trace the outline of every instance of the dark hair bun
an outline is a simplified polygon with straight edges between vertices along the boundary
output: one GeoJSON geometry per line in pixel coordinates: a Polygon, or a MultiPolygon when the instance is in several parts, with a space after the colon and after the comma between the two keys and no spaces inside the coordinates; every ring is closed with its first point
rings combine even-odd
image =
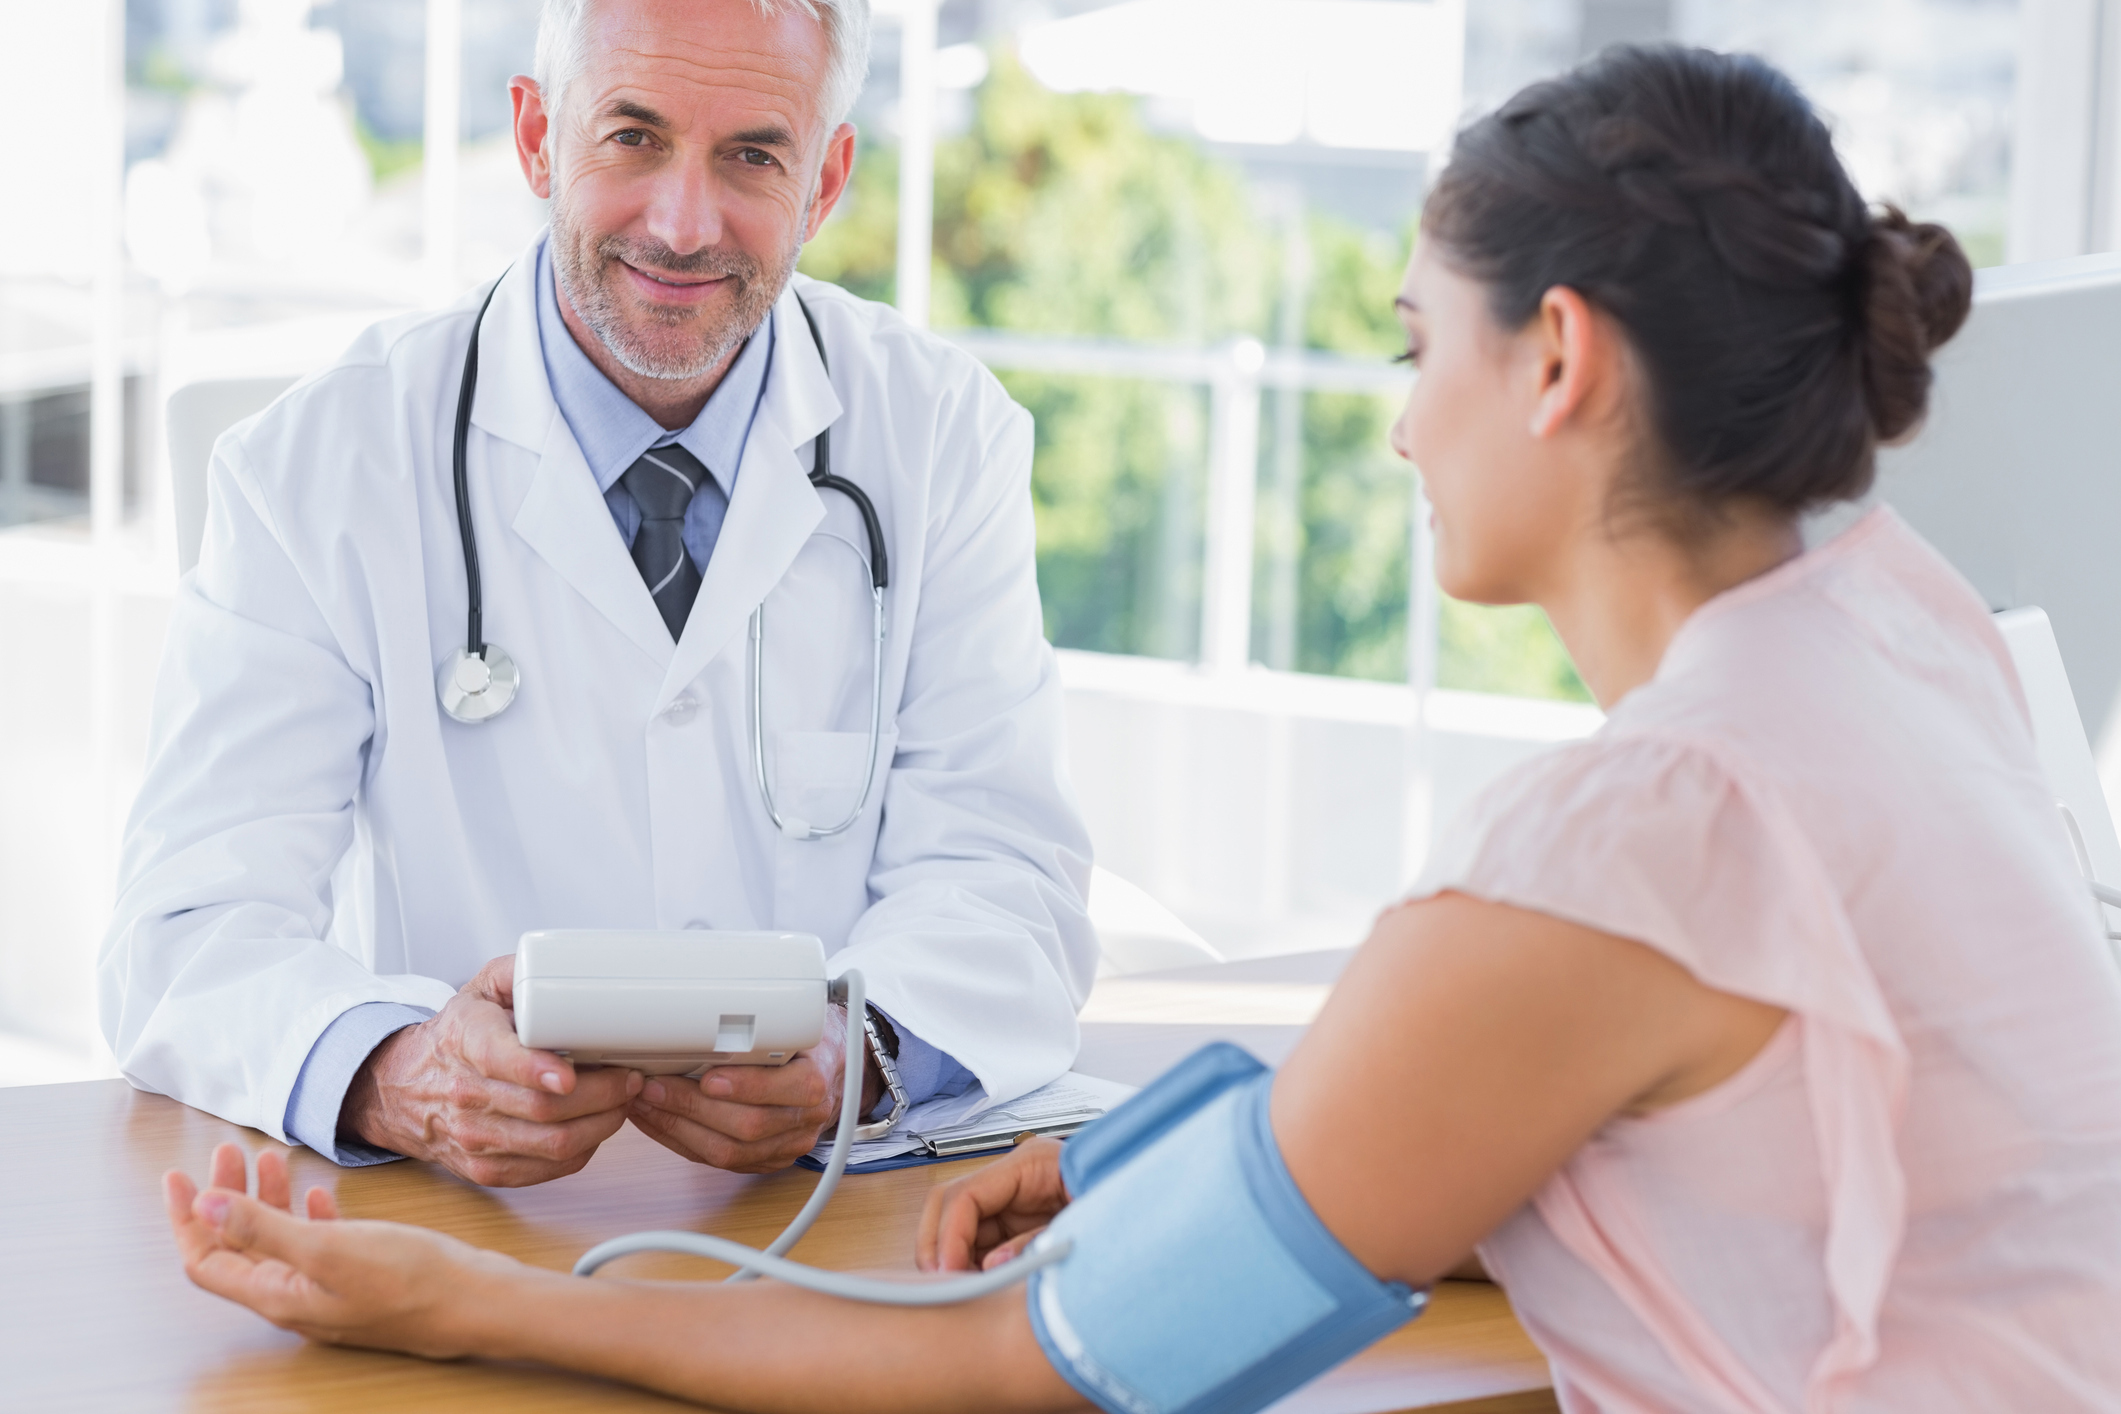
{"type": "Polygon", "coordinates": [[[1912,223],[1893,207],[1874,215],[1843,170],[1826,128],[1788,78],[1758,58],[1662,46],[1612,48],[1562,77],[1533,85],[1461,133],[1422,219],[1451,262],[1489,285],[1494,314],[1510,329],[1530,320],[1548,289],[1568,286],[1621,321],[1646,375],[1648,410],[1664,479],[1656,490],[1705,507],[1740,498],[1791,512],[1867,491],[1878,443],[1905,435],[1922,419],[1931,378],[1928,356],[1965,321],[1973,282],[1966,257],[1943,226],[1912,223]]]}
{"type": "Polygon", "coordinates": [[[1877,438],[1890,442],[1910,432],[1922,419],[1931,382],[1929,354],[1952,337],[1962,325],[1971,306],[1972,272],[1957,243],[1942,225],[1912,222],[1896,207],[1888,206],[1873,221],[1864,254],[1864,393],[1877,438]]]}

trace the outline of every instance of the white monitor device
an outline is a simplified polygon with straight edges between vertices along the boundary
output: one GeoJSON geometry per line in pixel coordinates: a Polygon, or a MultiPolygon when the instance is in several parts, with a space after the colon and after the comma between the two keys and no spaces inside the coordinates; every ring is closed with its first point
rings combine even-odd
{"type": "Polygon", "coordinates": [[[732,1064],[779,1065],[820,1042],[828,991],[823,945],[815,935],[779,932],[587,930],[530,931],[519,940],[513,986],[517,1038],[526,1046],[558,1052],[579,1063],[622,1065],[648,1073],[691,1073],[707,1066],[732,1064]]]}
{"type": "Polygon", "coordinates": [[[1939,353],[1928,421],[1911,444],[1881,452],[1878,490],[1922,535],[1945,554],[1997,611],[2039,606],[2048,616],[2094,757],[2107,759],[2105,774],[2121,785],[2121,255],[2107,254],[1978,271],[1974,309],[1963,330],[1939,353]]]}

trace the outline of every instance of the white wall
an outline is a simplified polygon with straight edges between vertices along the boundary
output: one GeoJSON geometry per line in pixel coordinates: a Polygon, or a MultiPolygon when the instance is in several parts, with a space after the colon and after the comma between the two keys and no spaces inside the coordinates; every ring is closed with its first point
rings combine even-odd
{"type": "Polygon", "coordinates": [[[6,573],[25,556],[0,557],[0,1084],[79,1078],[113,1072],[95,1021],[93,960],[112,902],[116,833],[143,766],[148,705],[168,612],[167,596],[96,587],[71,574],[39,579],[6,573]]]}
{"type": "Polygon", "coordinates": [[[1415,690],[1399,685],[1252,670],[1220,675],[1177,663],[1065,651],[1060,654],[1068,704],[1070,767],[1101,865],[1149,891],[1229,957],[1352,945],[1361,939],[1375,913],[1416,877],[1433,836],[1486,781],[1552,743],[1589,734],[1601,718],[1592,707],[1443,691],[1429,693],[1425,714],[1415,690]]]}

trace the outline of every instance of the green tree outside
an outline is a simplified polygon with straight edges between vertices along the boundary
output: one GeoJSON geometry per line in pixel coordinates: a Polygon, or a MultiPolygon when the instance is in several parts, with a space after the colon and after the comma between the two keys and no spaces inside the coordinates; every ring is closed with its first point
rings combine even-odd
{"type": "MultiPolygon", "coordinates": [[[[996,55],[966,132],[937,145],[932,319],[937,328],[980,328],[1164,345],[1207,346],[1244,334],[1271,341],[1290,235],[1259,218],[1241,175],[1184,139],[1152,132],[1132,97],[1048,92],[1007,55],[996,55]]],[[[1178,658],[1197,654],[1207,431],[1206,390],[1134,379],[1001,372],[1002,380],[1038,423],[1033,486],[1047,635],[1060,646],[1178,658]]],[[[1301,436],[1294,523],[1262,489],[1261,550],[1285,544],[1294,558],[1294,667],[1302,671],[1404,681],[1414,479],[1384,440],[1397,407],[1373,395],[1308,393],[1293,402],[1301,436]]],[[[1313,212],[1302,229],[1311,272],[1300,327],[1305,346],[1347,355],[1391,357],[1401,340],[1391,304],[1410,245],[1313,212]]],[[[1445,601],[1439,673],[1441,685],[1540,696],[1584,696],[1538,610],[1495,610],[1445,601]]],[[[864,148],[847,198],[803,255],[802,269],[872,299],[894,296],[897,154],[888,148],[864,148]]],[[[1264,464],[1291,403],[1268,396],[1261,439],[1264,464]]]]}

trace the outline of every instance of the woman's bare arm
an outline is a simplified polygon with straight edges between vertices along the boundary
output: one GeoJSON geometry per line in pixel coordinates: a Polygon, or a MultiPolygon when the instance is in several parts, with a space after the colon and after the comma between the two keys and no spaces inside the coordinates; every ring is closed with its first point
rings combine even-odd
{"type": "Polygon", "coordinates": [[[739,1410],[796,1414],[825,1408],[910,1414],[1078,1410],[1089,1406],[1050,1366],[1032,1334],[1021,1288],[962,1305],[933,1308],[865,1306],[767,1282],[736,1288],[717,1283],[587,1282],[539,1272],[539,1280],[514,1283],[507,1320],[520,1321],[526,1336],[511,1344],[497,1323],[489,1327],[487,1352],[507,1358],[539,1359],[739,1410]]]}
{"type": "Polygon", "coordinates": [[[227,1144],[214,1154],[213,1188],[202,1194],[180,1173],[166,1179],[170,1214],[188,1274],[196,1283],[310,1339],[445,1358],[527,1359],[634,1383],[725,1409],[769,1413],[827,1408],[882,1414],[1001,1410],[1060,1411],[1086,1407],[1044,1358],[1031,1332],[1020,1290],[949,1308],[912,1309],[859,1305],[763,1281],[745,1285],[587,1280],[535,1268],[421,1228],[391,1223],[337,1220],[330,1194],[314,1189],[305,1200],[310,1222],[292,1217],[286,1164],[276,1152],[259,1155],[258,1197],[246,1197],[242,1151],[227,1144]]]}
{"type": "Polygon", "coordinates": [[[1452,1272],[1609,1118],[1675,1103],[1732,1075],[1766,1044],[1786,1014],[1781,1009],[1707,988],[1669,958],[1645,945],[1527,910],[1446,894],[1386,913],[1275,1080],[1273,1126],[1292,1176],[1322,1220],[1374,1274],[1422,1285],[1452,1272]]]}
{"type": "MultiPolygon", "coordinates": [[[[1423,1285],[1443,1276],[1485,1276],[1472,1249],[1614,1114],[1658,1108],[1708,1088],[1741,1068],[1769,1039],[1785,1014],[1777,1008],[1712,990],[1653,948],[1543,914],[1449,894],[1387,911],[1276,1079],[1271,1115],[1291,1175],[1322,1220],[1373,1273],[1423,1285]]],[[[1059,1147],[1049,1141],[932,1192],[919,1241],[922,1269],[969,1269],[1014,1255],[1067,1200],[1059,1180],[1059,1147]]]]}

